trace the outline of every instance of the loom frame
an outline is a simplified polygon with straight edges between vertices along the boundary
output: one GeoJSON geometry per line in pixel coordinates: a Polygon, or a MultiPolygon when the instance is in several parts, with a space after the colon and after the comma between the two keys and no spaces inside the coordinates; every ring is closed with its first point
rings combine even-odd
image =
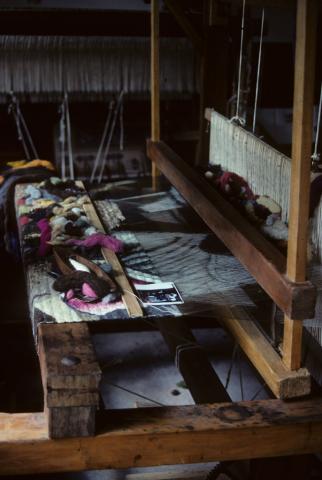
{"type": "MultiPolygon", "coordinates": [[[[166,464],[202,462],[216,460],[245,459],[311,453],[322,450],[322,402],[320,398],[286,402],[277,399],[247,402],[217,403],[187,407],[175,407],[98,412],[95,419],[95,436],[91,436],[56,440],[49,438],[48,411],[32,413],[0,414],[0,474],[5,475],[71,471],[96,469],[138,467],[166,464]]],[[[150,149],[159,147],[160,136],[158,68],[158,0],[152,0],[152,90],[152,142],[148,145],[153,162],[157,155],[150,149]]],[[[269,372],[273,360],[260,354],[260,345],[253,333],[243,332],[235,335],[245,352],[254,350],[253,359],[259,358],[269,372]]],[[[287,335],[291,352],[298,339],[292,327],[292,333],[287,335]]],[[[301,128],[300,113],[297,125],[302,140],[310,138],[307,131],[301,128]]],[[[297,376],[292,363],[286,362],[283,367],[289,375],[297,376]]],[[[157,187],[159,171],[153,166],[153,183],[157,187]]],[[[238,319],[233,312],[226,312],[233,324],[237,325],[238,319]]],[[[40,353],[40,363],[50,352],[46,346],[40,353]]],[[[297,91],[296,103],[304,104],[304,96],[297,91]]],[[[297,0],[307,6],[311,0],[297,0]]],[[[298,37],[297,43],[304,43],[305,38],[298,37]]],[[[77,324],[76,331],[85,327],[77,324]]],[[[274,4],[283,2],[275,0],[269,0],[274,4]]],[[[46,383],[46,369],[42,369],[46,383]]],[[[221,311],[221,322],[226,315],[221,311]]],[[[297,239],[291,239],[291,243],[297,243],[297,239]]],[[[256,4],[266,0],[256,0],[256,4]]],[[[269,373],[268,378],[274,375],[269,373]]]]}

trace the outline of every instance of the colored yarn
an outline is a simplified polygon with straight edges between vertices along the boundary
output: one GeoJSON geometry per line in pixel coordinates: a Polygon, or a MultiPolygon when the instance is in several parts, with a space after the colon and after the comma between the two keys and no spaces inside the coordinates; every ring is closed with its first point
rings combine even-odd
{"type": "Polygon", "coordinates": [[[48,243],[51,239],[51,228],[47,219],[43,218],[37,222],[37,225],[41,233],[40,238],[40,245],[38,251],[39,256],[44,256],[50,251],[51,247],[48,243]]]}
{"type": "Polygon", "coordinates": [[[71,239],[66,242],[70,245],[82,246],[88,248],[94,247],[95,246],[99,246],[107,248],[115,252],[119,252],[123,250],[123,242],[114,237],[110,236],[100,232],[93,234],[89,236],[84,240],[71,239]]]}
{"type": "Polygon", "coordinates": [[[22,227],[23,226],[29,223],[30,221],[29,217],[25,215],[24,215],[20,217],[19,218],[19,223],[22,227]]]}
{"type": "Polygon", "coordinates": [[[40,199],[41,197],[41,191],[37,188],[32,185],[28,185],[25,190],[25,193],[27,197],[31,197],[32,200],[40,199]]]}
{"type": "Polygon", "coordinates": [[[96,293],[91,287],[88,283],[85,282],[82,286],[82,291],[83,295],[92,298],[97,298],[97,294],[96,293]]]}
{"type": "Polygon", "coordinates": [[[82,271],[75,271],[69,274],[64,275],[55,280],[53,284],[53,288],[57,291],[62,292],[67,292],[71,289],[75,291],[77,290],[81,292],[84,283],[88,284],[95,293],[97,297],[102,298],[108,294],[111,290],[109,284],[95,275],[94,274],[82,271]]]}

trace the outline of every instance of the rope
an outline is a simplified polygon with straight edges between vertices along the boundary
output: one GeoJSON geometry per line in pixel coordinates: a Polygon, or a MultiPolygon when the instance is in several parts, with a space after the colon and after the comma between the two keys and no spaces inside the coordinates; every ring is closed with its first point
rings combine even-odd
{"type": "Polygon", "coordinates": [[[241,82],[242,60],[243,53],[244,33],[245,11],[245,6],[246,0],[243,0],[242,18],[241,27],[240,53],[239,58],[239,66],[238,79],[237,94],[236,111],[236,115],[230,120],[242,124],[240,125],[245,125],[245,120],[240,117],[239,114],[240,100],[241,86],[241,82]]]}
{"type": "Polygon", "coordinates": [[[122,101],[122,98],[124,94],[124,93],[123,89],[120,94],[115,108],[114,111],[113,119],[106,146],[104,151],[100,172],[98,178],[98,183],[101,183],[107,158],[109,153],[110,147],[114,132],[118,114],[119,114],[120,109],[122,101]]]}
{"type": "Polygon", "coordinates": [[[97,169],[101,158],[103,148],[108,132],[112,116],[112,114],[114,106],[114,101],[110,101],[109,104],[109,109],[102,136],[101,140],[96,156],[94,163],[93,169],[91,175],[90,180],[91,184],[94,180],[96,172],[97,169]]]}
{"type": "Polygon", "coordinates": [[[241,396],[241,400],[244,401],[244,392],[243,383],[242,368],[241,361],[242,361],[240,349],[238,349],[238,368],[239,378],[240,388],[241,396]]]}
{"type": "Polygon", "coordinates": [[[262,13],[261,28],[260,41],[258,59],[257,77],[256,80],[255,101],[254,107],[253,124],[253,133],[255,133],[256,123],[257,114],[258,94],[259,88],[259,84],[261,69],[262,49],[263,38],[264,24],[265,14],[265,10],[263,7],[262,13]]]}
{"type": "Polygon", "coordinates": [[[164,407],[165,405],[151,398],[139,393],[120,385],[109,382],[106,383],[106,384],[122,390],[126,392],[141,398],[155,404],[159,406],[164,407]]]}
{"type": "Polygon", "coordinates": [[[123,98],[122,96],[120,111],[120,147],[120,151],[123,151],[124,149],[124,103],[123,98]]]}
{"type": "Polygon", "coordinates": [[[11,93],[11,101],[8,108],[8,113],[13,115],[17,129],[18,139],[22,144],[24,152],[28,161],[31,160],[31,156],[33,155],[33,158],[39,158],[38,154],[23,115],[20,109],[19,101],[12,91],[11,93]],[[28,148],[28,142],[30,148],[28,148]]]}
{"type": "Polygon", "coordinates": [[[33,154],[34,158],[39,158],[39,156],[34,145],[30,132],[25,121],[24,117],[21,112],[20,107],[18,102],[17,107],[17,112],[19,116],[20,120],[26,135],[33,154]]]}
{"type": "Polygon", "coordinates": [[[319,161],[320,155],[317,153],[319,140],[320,124],[321,120],[322,100],[322,84],[321,82],[320,98],[318,111],[318,115],[316,133],[314,149],[314,152],[311,158],[314,163],[318,163],[319,161]]]}
{"type": "Polygon", "coordinates": [[[20,141],[23,147],[24,152],[27,160],[30,161],[31,159],[31,157],[23,135],[22,132],[20,123],[20,119],[16,112],[13,109],[11,113],[13,114],[17,130],[18,140],[19,141],[20,141]]]}
{"type": "Polygon", "coordinates": [[[70,116],[69,112],[68,95],[66,91],[65,93],[64,101],[65,103],[65,113],[66,121],[67,143],[68,154],[69,166],[69,174],[71,179],[74,180],[75,177],[74,172],[73,152],[72,149],[71,131],[70,116]]]}
{"type": "Polygon", "coordinates": [[[59,125],[60,130],[59,141],[61,145],[61,175],[63,180],[66,180],[66,170],[65,153],[65,149],[66,133],[65,128],[66,130],[65,117],[65,106],[64,101],[63,101],[59,109],[60,117],[60,127],[59,125]]]}

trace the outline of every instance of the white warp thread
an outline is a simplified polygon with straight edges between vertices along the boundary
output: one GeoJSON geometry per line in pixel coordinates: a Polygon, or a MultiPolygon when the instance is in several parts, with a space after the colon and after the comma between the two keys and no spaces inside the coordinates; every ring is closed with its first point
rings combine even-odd
{"type": "MultiPolygon", "coordinates": [[[[87,100],[96,99],[100,95],[122,91],[138,95],[150,93],[150,44],[148,38],[110,37],[18,36],[0,36],[0,101],[5,101],[8,92],[13,91],[21,98],[25,97],[31,101],[58,101],[63,91],[68,91],[69,95],[86,95],[87,100]]],[[[197,58],[188,39],[175,39],[163,38],[160,42],[160,88],[163,95],[176,93],[189,94],[198,92],[197,58]]]]}
{"type": "Polygon", "coordinates": [[[210,165],[220,164],[224,170],[231,171],[246,179],[255,194],[263,195],[267,195],[274,199],[282,208],[282,220],[288,222],[290,186],[291,160],[287,157],[252,134],[239,126],[231,122],[223,116],[216,112],[212,112],[211,123],[210,152],[210,165]]]}

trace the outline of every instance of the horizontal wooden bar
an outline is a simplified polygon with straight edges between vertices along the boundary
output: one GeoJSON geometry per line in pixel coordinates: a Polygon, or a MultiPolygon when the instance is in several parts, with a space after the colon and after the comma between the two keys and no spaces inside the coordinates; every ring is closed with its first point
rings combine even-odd
{"type": "Polygon", "coordinates": [[[139,467],[172,464],[207,462],[217,460],[246,459],[318,452],[322,450],[322,398],[312,400],[293,402],[274,400],[177,407],[154,408],[108,411],[103,412],[98,425],[99,434],[94,437],[73,438],[53,440],[48,438],[46,418],[44,413],[0,414],[0,475],[77,471],[85,470],[139,467]]]}
{"type": "Polygon", "coordinates": [[[166,145],[162,142],[153,142],[149,140],[147,144],[148,155],[151,159],[200,216],[214,233],[219,237],[257,281],[283,312],[291,318],[300,320],[314,317],[316,294],[316,288],[309,282],[292,282],[285,276],[286,266],[285,256],[254,227],[231,205],[194,169],[183,160],[166,145]]]}
{"type": "Polygon", "coordinates": [[[286,399],[294,398],[304,396],[309,394],[311,389],[311,378],[307,369],[303,368],[296,371],[290,371],[285,365],[282,359],[270,343],[254,320],[249,316],[245,310],[239,307],[231,308],[227,306],[217,306],[215,315],[219,321],[232,335],[241,347],[251,362],[263,378],[268,386],[277,398],[286,399]]]}

